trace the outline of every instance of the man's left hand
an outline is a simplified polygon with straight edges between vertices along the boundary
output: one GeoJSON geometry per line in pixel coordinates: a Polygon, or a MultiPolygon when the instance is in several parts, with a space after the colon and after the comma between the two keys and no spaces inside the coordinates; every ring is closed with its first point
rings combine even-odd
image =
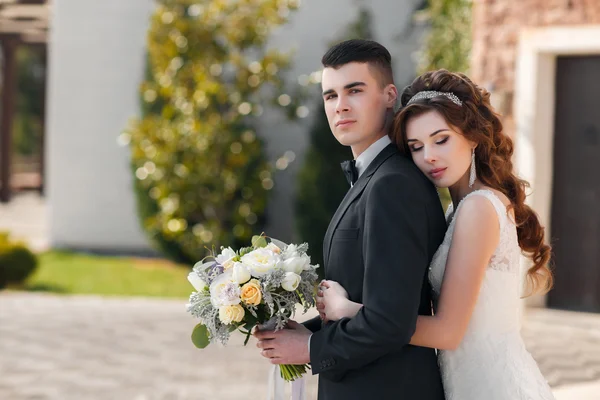
{"type": "Polygon", "coordinates": [[[258,340],[257,347],[262,349],[261,353],[264,357],[269,359],[272,364],[305,364],[310,362],[310,357],[308,347],[308,340],[312,332],[302,325],[290,319],[284,329],[277,331],[261,331],[257,330],[254,335],[258,340]]]}

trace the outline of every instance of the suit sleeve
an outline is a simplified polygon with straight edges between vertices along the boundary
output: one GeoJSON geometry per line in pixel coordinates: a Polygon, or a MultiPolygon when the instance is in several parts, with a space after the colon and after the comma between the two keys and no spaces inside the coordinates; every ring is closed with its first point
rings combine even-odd
{"type": "Polygon", "coordinates": [[[307,328],[313,333],[321,329],[321,321],[320,317],[315,317],[306,321],[302,322],[302,326],[303,325],[307,328]]]}
{"type": "Polygon", "coordinates": [[[428,226],[425,200],[429,197],[424,187],[416,184],[403,175],[389,175],[377,180],[367,194],[363,239],[364,274],[363,291],[363,306],[356,316],[350,319],[346,318],[328,324],[312,335],[310,349],[311,366],[314,373],[332,380],[339,380],[348,371],[361,368],[383,356],[408,344],[415,330],[422,285],[429,262],[427,249],[428,239],[428,226]]]}

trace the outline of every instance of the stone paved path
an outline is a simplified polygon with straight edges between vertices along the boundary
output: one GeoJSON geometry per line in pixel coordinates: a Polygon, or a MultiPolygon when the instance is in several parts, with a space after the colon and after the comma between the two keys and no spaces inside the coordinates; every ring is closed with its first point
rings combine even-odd
{"type": "MultiPolygon", "coordinates": [[[[184,311],[184,301],[131,298],[106,298],[86,296],[67,296],[14,292],[0,292],[0,400],[151,400],[263,400],[266,395],[265,384],[269,365],[259,355],[253,340],[244,348],[239,336],[226,348],[212,347],[201,351],[194,348],[188,338],[195,321],[184,311]]],[[[545,375],[553,386],[600,378],[600,316],[543,310],[529,311],[523,336],[545,375]]],[[[316,378],[311,376],[308,387],[309,400],[315,398],[316,378]]]]}

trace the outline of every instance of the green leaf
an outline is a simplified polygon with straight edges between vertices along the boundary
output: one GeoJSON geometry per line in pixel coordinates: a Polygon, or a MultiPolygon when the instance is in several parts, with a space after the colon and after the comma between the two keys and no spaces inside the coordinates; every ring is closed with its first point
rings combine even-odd
{"type": "Polygon", "coordinates": [[[241,248],[239,252],[240,254],[240,258],[254,250],[252,247],[243,247],[245,248],[241,248]]]}
{"type": "Polygon", "coordinates": [[[244,346],[246,346],[251,336],[251,331],[248,331],[246,335],[246,337],[244,341],[244,346]]]}
{"type": "Polygon", "coordinates": [[[191,336],[193,344],[200,349],[204,349],[210,343],[209,336],[207,328],[203,324],[199,323],[194,328],[191,336]]]}
{"type": "Polygon", "coordinates": [[[267,246],[267,242],[265,237],[263,236],[253,236],[252,239],[252,246],[255,248],[262,248],[267,246]]]}

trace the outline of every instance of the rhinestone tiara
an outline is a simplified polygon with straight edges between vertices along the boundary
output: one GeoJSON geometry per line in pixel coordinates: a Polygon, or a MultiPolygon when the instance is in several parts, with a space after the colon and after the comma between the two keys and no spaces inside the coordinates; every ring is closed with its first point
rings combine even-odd
{"type": "Polygon", "coordinates": [[[421,91],[416,94],[408,101],[407,106],[418,100],[423,99],[429,99],[440,96],[445,96],[451,101],[459,106],[462,106],[462,102],[455,94],[450,92],[428,91],[421,91]]]}

